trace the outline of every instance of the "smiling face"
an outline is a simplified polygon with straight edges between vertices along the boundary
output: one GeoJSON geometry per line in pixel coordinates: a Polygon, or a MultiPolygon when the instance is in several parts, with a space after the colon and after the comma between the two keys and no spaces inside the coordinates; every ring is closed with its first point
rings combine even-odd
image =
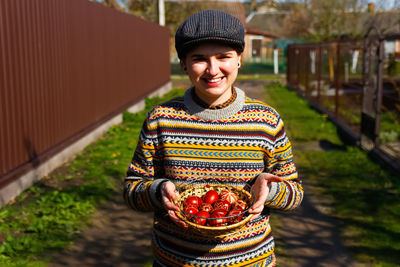
{"type": "Polygon", "coordinates": [[[236,79],[240,62],[240,56],[232,47],[214,43],[207,43],[198,46],[187,53],[182,65],[186,67],[186,71],[195,89],[196,95],[202,100],[212,106],[224,103],[226,101],[232,96],[232,86],[236,79]]]}

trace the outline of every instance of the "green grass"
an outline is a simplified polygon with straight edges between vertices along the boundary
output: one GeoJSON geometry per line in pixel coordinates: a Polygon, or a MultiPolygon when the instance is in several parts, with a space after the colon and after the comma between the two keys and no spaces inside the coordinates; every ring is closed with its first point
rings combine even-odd
{"type": "Polygon", "coordinates": [[[98,205],[110,199],[114,191],[120,191],[123,178],[137,142],[140,130],[148,110],[156,104],[176,96],[184,94],[182,90],[173,90],[162,98],[146,99],[146,109],[135,114],[123,113],[124,122],[120,125],[113,126],[101,139],[85,148],[76,158],[21,194],[13,204],[0,209],[0,266],[45,266],[48,259],[45,255],[52,252],[60,250],[73,242],[79,232],[90,224],[90,217],[98,205]]]}
{"type": "Polygon", "coordinates": [[[287,89],[278,83],[273,83],[268,85],[266,102],[272,105],[280,114],[283,119],[285,125],[285,129],[290,133],[290,139],[294,141],[316,141],[323,140],[342,145],[341,141],[337,134],[337,128],[328,120],[326,114],[321,114],[312,109],[306,100],[298,97],[296,92],[287,89]]]}
{"type": "Polygon", "coordinates": [[[400,111],[400,107],[398,107],[399,110],[387,111],[383,111],[381,114],[380,137],[380,141],[383,143],[400,141],[400,111]]]}
{"type": "Polygon", "coordinates": [[[321,187],[323,196],[333,200],[333,209],[330,215],[342,222],[341,228],[342,238],[353,254],[360,262],[377,266],[400,266],[400,179],[371,160],[366,152],[355,147],[346,146],[339,138],[333,125],[326,117],[311,109],[303,99],[297,97],[296,93],[276,83],[267,87],[268,102],[280,112],[286,124],[289,137],[295,142],[305,142],[325,140],[335,144],[338,149],[326,151],[307,151],[297,150],[294,146],[295,160],[300,175],[304,180],[309,179],[321,187]]]}

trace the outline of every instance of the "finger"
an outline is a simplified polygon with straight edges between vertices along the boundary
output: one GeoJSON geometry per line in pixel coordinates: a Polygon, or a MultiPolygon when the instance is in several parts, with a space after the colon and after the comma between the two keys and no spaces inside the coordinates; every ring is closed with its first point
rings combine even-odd
{"type": "Polygon", "coordinates": [[[262,209],[264,205],[265,201],[266,200],[260,199],[259,200],[255,202],[251,208],[250,207],[249,212],[254,212],[254,211],[262,209]]]}
{"type": "Polygon", "coordinates": [[[263,210],[264,209],[264,205],[259,205],[257,206],[253,205],[248,211],[250,213],[254,214],[261,213],[263,210]]]}
{"type": "Polygon", "coordinates": [[[179,194],[175,188],[170,188],[165,191],[166,196],[170,199],[174,199],[179,196],[179,194]]]}
{"type": "Polygon", "coordinates": [[[265,179],[270,182],[281,182],[285,180],[281,177],[277,176],[272,176],[265,179]]]}
{"type": "Polygon", "coordinates": [[[260,177],[266,181],[273,182],[280,182],[284,181],[284,178],[281,177],[273,174],[267,173],[263,173],[259,175],[261,176],[260,177]]]}
{"type": "Polygon", "coordinates": [[[164,206],[167,210],[180,211],[179,207],[175,205],[175,203],[166,197],[165,198],[164,196],[163,201],[164,206]]]}
{"type": "Polygon", "coordinates": [[[256,199],[254,203],[251,208],[251,210],[254,210],[263,209],[264,204],[268,196],[268,192],[266,187],[261,187],[258,194],[256,194],[256,199]]]}
{"type": "Polygon", "coordinates": [[[251,221],[252,221],[259,217],[261,215],[259,214],[254,214],[252,218],[251,217],[251,221]]]}
{"type": "Polygon", "coordinates": [[[183,228],[188,228],[188,225],[177,216],[174,211],[170,210],[169,209],[168,214],[169,216],[172,221],[179,226],[183,228]]]}

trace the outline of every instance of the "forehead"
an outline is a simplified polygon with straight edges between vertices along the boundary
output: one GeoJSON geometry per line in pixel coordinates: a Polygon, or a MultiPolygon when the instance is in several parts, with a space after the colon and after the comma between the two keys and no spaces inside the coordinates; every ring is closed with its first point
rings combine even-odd
{"type": "Polygon", "coordinates": [[[188,52],[186,56],[189,57],[196,55],[209,56],[222,54],[233,53],[237,55],[237,51],[231,47],[223,44],[215,43],[205,43],[197,46],[192,49],[188,52]]]}

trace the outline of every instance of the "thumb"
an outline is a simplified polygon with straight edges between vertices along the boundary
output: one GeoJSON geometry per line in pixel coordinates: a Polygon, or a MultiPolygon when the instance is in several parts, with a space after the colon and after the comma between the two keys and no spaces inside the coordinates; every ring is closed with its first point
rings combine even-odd
{"type": "Polygon", "coordinates": [[[280,182],[284,181],[284,178],[274,175],[270,175],[270,176],[265,178],[265,180],[267,180],[269,182],[280,182]]]}

